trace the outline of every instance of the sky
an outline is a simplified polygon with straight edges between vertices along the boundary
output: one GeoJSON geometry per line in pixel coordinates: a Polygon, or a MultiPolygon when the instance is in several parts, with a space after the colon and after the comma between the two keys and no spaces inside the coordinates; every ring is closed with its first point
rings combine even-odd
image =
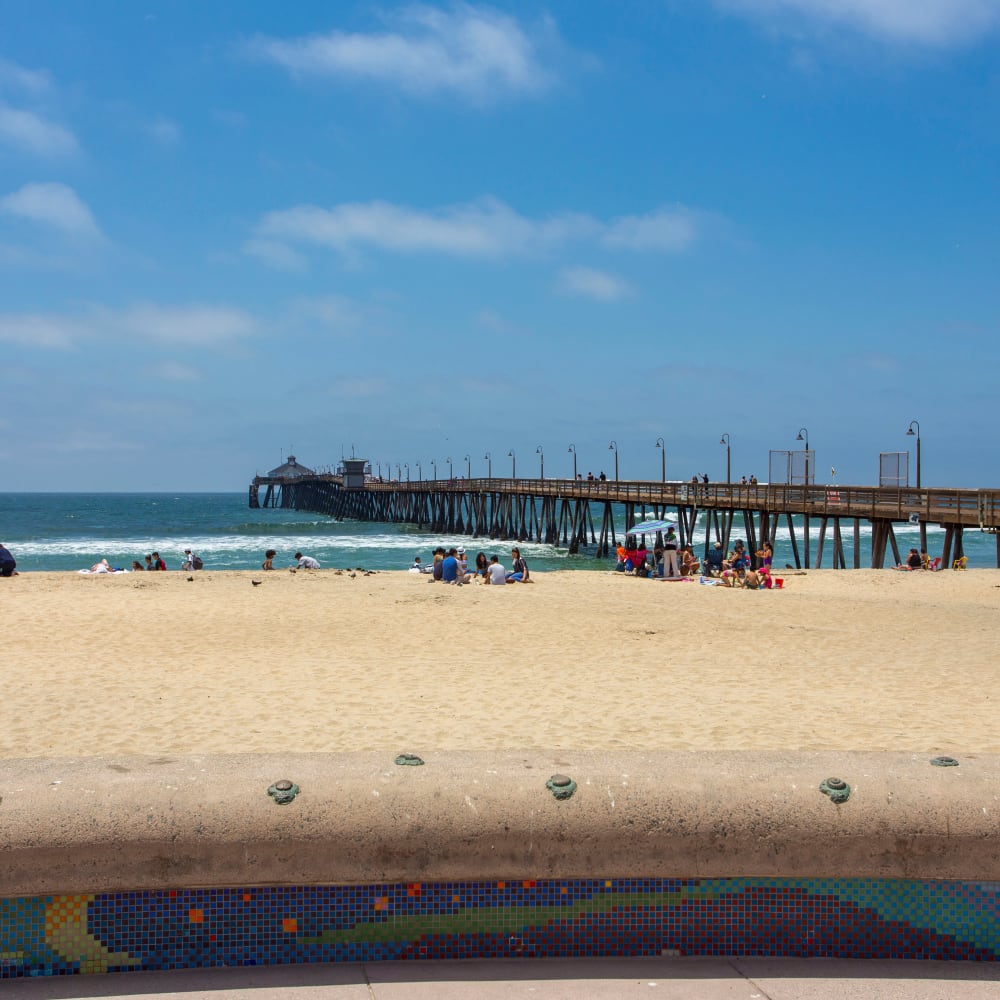
{"type": "Polygon", "coordinates": [[[982,488],[997,486],[1000,325],[1000,0],[518,0],[493,6],[470,3],[4,0],[0,23],[0,491],[237,491],[290,456],[318,470],[355,454],[384,475],[568,477],[576,470],[630,479],[725,479],[728,438],[732,475],[769,479],[772,453],[811,447],[817,482],[877,485],[880,453],[901,453],[916,484],[916,433],[920,432],[923,486],[982,488]]]}

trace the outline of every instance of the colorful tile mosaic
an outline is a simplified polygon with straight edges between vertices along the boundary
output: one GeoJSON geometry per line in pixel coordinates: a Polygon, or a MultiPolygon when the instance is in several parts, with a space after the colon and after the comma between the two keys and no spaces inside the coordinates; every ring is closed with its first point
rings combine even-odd
{"type": "Polygon", "coordinates": [[[0,979],[29,976],[317,962],[459,958],[682,955],[941,959],[1000,961],[1000,883],[861,879],[612,879],[533,880],[157,891],[0,899],[0,979]]]}

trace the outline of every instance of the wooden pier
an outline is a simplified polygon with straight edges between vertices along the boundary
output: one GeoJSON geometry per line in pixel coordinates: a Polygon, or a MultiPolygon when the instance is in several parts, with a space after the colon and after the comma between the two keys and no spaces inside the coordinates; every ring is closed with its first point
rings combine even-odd
{"type": "Polygon", "coordinates": [[[1000,563],[1000,491],[804,485],[745,485],[729,483],[668,483],[628,481],[493,478],[402,482],[368,479],[361,485],[344,486],[343,477],[329,473],[291,476],[256,476],[249,490],[249,507],[276,507],[320,513],[336,519],[412,524],[429,532],[506,540],[533,541],[604,557],[616,546],[614,507],[624,507],[626,529],[653,517],[676,521],[682,545],[691,542],[698,519],[704,517],[704,552],[717,540],[728,550],[738,514],[743,522],[736,528],[752,553],[766,540],[772,544],[782,521],[788,529],[795,568],[820,567],[828,545],[834,569],[862,568],[861,523],[871,523],[870,568],[884,568],[889,551],[894,565],[906,560],[896,541],[894,525],[920,523],[921,548],[926,548],[926,525],[939,525],[944,531],[942,567],[964,556],[963,534],[967,529],[991,533],[996,537],[997,567],[1000,563]]]}

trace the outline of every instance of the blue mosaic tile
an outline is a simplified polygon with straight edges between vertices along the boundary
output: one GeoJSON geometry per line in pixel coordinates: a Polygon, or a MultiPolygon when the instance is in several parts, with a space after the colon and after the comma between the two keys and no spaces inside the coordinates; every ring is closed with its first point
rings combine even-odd
{"type": "Polygon", "coordinates": [[[161,891],[0,899],[0,978],[222,966],[495,957],[634,956],[657,954],[939,959],[995,961],[1000,957],[1000,883],[857,879],[661,879],[598,878],[581,880],[518,880],[161,891]]]}

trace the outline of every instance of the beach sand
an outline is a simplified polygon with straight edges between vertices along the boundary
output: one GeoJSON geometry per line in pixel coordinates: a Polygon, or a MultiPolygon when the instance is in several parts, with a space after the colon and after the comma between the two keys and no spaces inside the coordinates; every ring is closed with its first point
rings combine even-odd
{"type": "Polygon", "coordinates": [[[451,749],[884,750],[945,753],[1000,752],[996,641],[1000,610],[1000,571],[909,573],[886,571],[785,571],[782,591],[745,592],[685,583],[652,582],[606,572],[537,573],[531,585],[450,587],[409,573],[284,572],[206,572],[84,576],[73,573],[25,574],[0,582],[3,635],[4,723],[0,730],[0,756],[7,758],[375,750],[418,753],[451,749]]]}

